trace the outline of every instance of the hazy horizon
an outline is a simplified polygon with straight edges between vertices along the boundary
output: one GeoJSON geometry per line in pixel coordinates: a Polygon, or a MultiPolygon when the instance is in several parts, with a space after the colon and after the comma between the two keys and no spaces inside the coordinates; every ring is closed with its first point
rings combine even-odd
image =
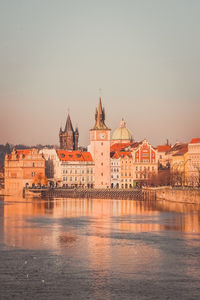
{"type": "Polygon", "coordinates": [[[14,1],[0,1],[0,78],[0,145],[5,143],[34,145],[39,144],[59,144],[59,131],[61,124],[64,128],[69,108],[73,126],[78,126],[80,135],[79,144],[85,146],[89,145],[89,131],[94,125],[94,115],[99,96],[99,88],[102,89],[101,97],[106,114],[106,123],[114,132],[123,117],[137,142],[145,138],[153,145],[164,144],[167,138],[172,145],[177,141],[188,142],[194,137],[200,137],[199,115],[200,111],[200,23],[200,1],[173,0],[163,1],[154,0],[96,1],[87,0],[83,1],[24,0],[14,1]]]}

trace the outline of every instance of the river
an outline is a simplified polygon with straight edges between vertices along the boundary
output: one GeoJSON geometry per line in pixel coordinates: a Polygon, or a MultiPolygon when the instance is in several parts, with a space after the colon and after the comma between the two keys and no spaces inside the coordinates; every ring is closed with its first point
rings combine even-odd
{"type": "Polygon", "coordinates": [[[26,199],[14,197],[1,197],[0,202],[0,299],[159,299],[200,299],[200,208],[194,205],[173,203],[165,201],[148,201],[97,199],[26,199]]]}

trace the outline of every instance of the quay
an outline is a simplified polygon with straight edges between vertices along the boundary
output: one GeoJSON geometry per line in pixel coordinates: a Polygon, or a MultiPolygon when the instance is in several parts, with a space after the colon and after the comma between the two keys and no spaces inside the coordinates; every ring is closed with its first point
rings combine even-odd
{"type": "Polygon", "coordinates": [[[143,196],[144,200],[163,200],[180,203],[196,204],[200,205],[200,189],[198,188],[178,187],[164,186],[160,186],[162,187],[143,187],[142,192],[143,190],[143,196]]]}

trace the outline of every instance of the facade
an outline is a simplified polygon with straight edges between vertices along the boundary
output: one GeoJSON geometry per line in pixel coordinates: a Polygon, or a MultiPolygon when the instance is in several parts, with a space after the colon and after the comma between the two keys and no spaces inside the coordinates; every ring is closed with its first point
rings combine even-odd
{"type": "Polygon", "coordinates": [[[120,152],[121,160],[121,188],[132,188],[133,186],[133,158],[131,152],[123,151],[125,152],[120,152]]]}
{"type": "Polygon", "coordinates": [[[38,151],[37,149],[33,149],[17,150],[13,149],[12,153],[5,156],[5,189],[9,194],[9,192],[20,191],[26,186],[38,185],[48,184],[45,176],[45,161],[42,155],[38,151]]]}
{"type": "Polygon", "coordinates": [[[111,146],[112,145],[116,143],[131,143],[133,142],[133,138],[132,134],[128,128],[126,127],[126,123],[122,118],[122,121],[120,123],[120,127],[114,131],[111,142],[111,146]]]}
{"type": "Polygon", "coordinates": [[[152,147],[146,140],[142,140],[144,141],[133,143],[129,143],[125,144],[121,143],[113,144],[111,147],[111,187],[117,187],[115,183],[116,181],[115,173],[113,167],[113,162],[118,160],[118,164],[120,173],[120,179],[119,188],[131,188],[137,185],[139,186],[147,184],[152,177],[157,175],[158,171],[158,159],[157,150],[152,147]]]}
{"type": "Polygon", "coordinates": [[[111,156],[110,160],[111,164],[111,188],[120,188],[121,186],[121,179],[120,181],[121,175],[121,160],[120,156],[118,152],[114,152],[113,154],[111,151],[111,156]]]}
{"type": "Polygon", "coordinates": [[[169,145],[160,145],[155,149],[157,149],[158,159],[159,169],[167,168],[169,166],[168,155],[166,154],[171,148],[171,146],[169,145]]]}
{"type": "Polygon", "coordinates": [[[101,98],[99,98],[99,102],[98,109],[96,109],[95,118],[95,123],[94,127],[90,130],[90,146],[89,148],[94,161],[95,167],[94,171],[95,175],[95,188],[106,188],[110,187],[110,130],[105,124],[105,112],[103,108],[102,107],[101,98]]]}
{"type": "Polygon", "coordinates": [[[171,178],[171,184],[177,186],[181,186],[185,185],[186,181],[187,181],[185,177],[187,165],[187,150],[188,150],[185,146],[183,149],[172,155],[170,168],[171,178]]]}
{"type": "Polygon", "coordinates": [[[200,138],[195,138],[191,140],[188,146],[188,159],[187,157],[188,165],[187,174],[186,176],[188,181],[188,185],[193,186],[200,186],[200,138]]]}
{"type": "Polygon", "coordinates": [[[94,163],[91,154],[88,152],[75,151],[57,150],[57,154],[59,161],[59,166],[57,172],[59,179],[57,182],[61,187],[93,187],[94,185],[94,163]]]}
{"type": "Polygon", "coordinates": [[[139,144],[132,149],[133,163],[133,179],[137,185],[141,185],[145,183],[145,181],[148,185],[148,179],[157,174],[158,170],[158,161],[157,150],[152,147],[147,141],[148,140],[143,140],[142,142],[138,143],[139,144]]]}
{"type": "Polygon", "coordinates": [[[56,151],[57,150],[53,149],[44,148],[40,150],[39,153],[42,154],[45,160],[45,171],[46,177],[50,180],[51,180],[55,182],[60,178],[59,169],[59,164],[60,162],[56,151]]]}
{"type": "Polygon", "coordinates": [[[78,148],[78,143],[79,135],[78,128],[74,129],[76,130],[74,131],[71,120],[69,113],[67,119],[66,123],[65,128],[63,131],[61,127],[60,130],[59,135],[60,145],[60,149],[69,150],[77,150],[78,148]]]}

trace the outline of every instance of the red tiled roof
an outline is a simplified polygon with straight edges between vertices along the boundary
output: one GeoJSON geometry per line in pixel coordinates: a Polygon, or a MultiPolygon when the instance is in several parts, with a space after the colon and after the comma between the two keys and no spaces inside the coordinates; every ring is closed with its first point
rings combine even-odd
{"type": "MultiPolygon", "coordinates": [[[[20,155],[23,155],[24,156],[30,153],[32,149],[17,149],[16,151],[15,149],[16,158],[18,159],[20,155]]],[[[12,153],[8,155],[8,159],[12,159],[12,157],[13,151],[12,153]]]]}
{"type": "Polygon", "coordinates": [[[131,152],[129,151],[116,151],[111,153],[111,158],[116,158],[117,159],[121,157],[129,156],[130,157],[131,156],[131,152]]]}
{"type": "Polygon", "coordinates": [[[200,143],[200,138],[193,138],[190,142],[190,144],[199,143],[200,143]]]}
{"type": "Polygon", "coordinates": [[[166,152],[170,150],[171,148],[171,146],[169,145],[158,145],[156,149],[157,149],[158,152],[166,152]]]}
{"type": "Polygon", "coordinates": [[[62,161],[93,161],[92,157],[90,153],[91,152],[74,151],[61,150],[57,150],[57,154],[59,159],[62,161]]]}
{"type": "Polygon", "coordinates": [[[113,144],[110,148],[110,150],[111,152],[116,151],[120,151],[125,148],[129,146],[131,146],[132,143],[117,143],[113,144]]]}

